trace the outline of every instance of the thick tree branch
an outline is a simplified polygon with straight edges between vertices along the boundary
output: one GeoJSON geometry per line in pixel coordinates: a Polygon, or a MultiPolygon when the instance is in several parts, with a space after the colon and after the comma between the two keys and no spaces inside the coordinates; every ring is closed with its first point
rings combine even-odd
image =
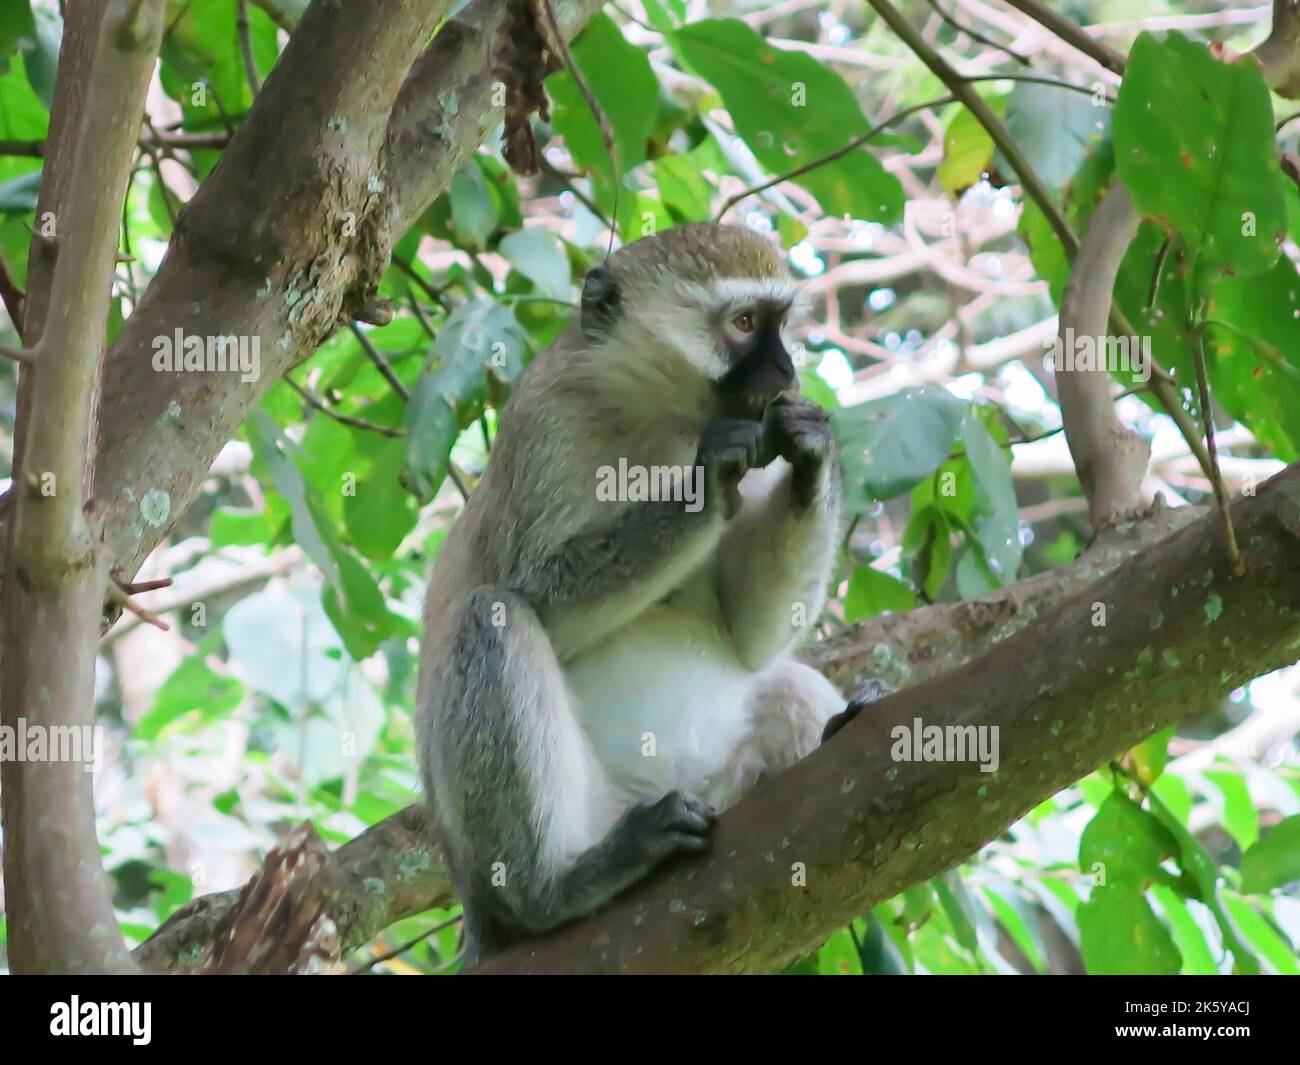
{"type": "Polygon", "coordinates": [[[166,259],[108,355],[104,384],[97,500],[103,509],[113,565],[128,577],[189,505],[217,451],[231,438],[253,404],[288,368],[303,359],[333,330],[349,301],[364,302],[379,281],[396,235],[383,224],[388,182],[385,142],[391,109],[404,79],[447,7],[447,0],[350,0],[345,13],[330,0],[317,0],[307,11],[222,158],[180,216],[166,259]],[[187,337],[247,337],[260,355],[256,381],[231,372],[164,373],[154,369],[155,340],[171,337],[179,327],[187,337]]]}
{"type": "MultiPolygon", "coordinates": [[[[1147,549],[1169,533],[1199,518],[1193,510],[1164,511],[1141,523],[1104,533],[1076,562],[966,603],[945,603],[872,619],[833,639],[809,649],[804,657],[846,690],[854,690],[870,677],[882,680],[891,690],[905,690],[971,661],[1147,549]]],[[[336,887],[326,912],[342,929],[345,949],[354,949],[397,920],[432,907],[452,905],[454,897],[440,849],[432,842],[422,806],[412,806],[374,827],[333,853],[330,865],[348,869],[348,876],[333,879],[336,887]]],[[[237,894],[238,889],[197,899],[172,916],[136,953],[142,965],[164,971],[194,963],[211,939],[217,923],[237,894]]]]}
{"type": "MultiPolygon", "coordinates": [[[[411,806],[374,826],[329,855],[325,875],[328,887],[324,914],[336,925],[342,952],[355,950],[395,921],[433,907],[448,907],[456,903],[441,848],[435,843],[424,806],[411,806]]],[[[203,959],[221,922],[243,890],[239,888],[200,897],[175,912],[135,953],[137,962],[148,971],[165,972],[187,971],[203,959]]]]}
{"type": "MultiPolygon", "coordinates": [[[[497,0],[476,0],[442,26],[426,51],[425,44],[447,4],[442,0],[350,0],[344,20],[333,3],[316,0],[301,22],[220,162],[183,213],[164,264],[107,357],[100,442],[103,459],[96,484],[114,567],[129,576],[193,501],[210,463],[256,402],[285,371],[311,354],[338,322],[364,310],[388,262],[391,245],[438,194],[501,115],[492,105],[489,43],[504,6],[497,0]],[[247,383],[234,373],[157,373],[152,366],[155,338],[170,337],[179,325],[187,335],[255,337],[260,350],[260,378],[247,383]]],[[[565,33],[573,34],[601,4],[580,0],[558,10],[565,33]]]]}
{"type": "Polygon", "coordinates": [[[1300,0],[1273,0],[1272,28],[1269,36],[1250,53],[1260,64],[1268,86],[1285,99],[1300,99],[1300,0]]]}
{"type": "MultiPolygon", "coordinates": [[[[94,726],[94,666],[108,566],[99,545],[98,515],[87,514],[94,468],[89,456],[96,383],[109,308],[121,204],[126,191],[144,94],[162,36],[164,0],[119,0],[106,8],[100,25],[60,227],[60,240],[47,311],[29,375],[31,410],[44,413],[24,420],[22,468],[11,503],[4,581],[3,718],[6,725],[53,738],[72,733],[83,740],[94,726]]],[[[95,834],[92,776],[85,761],[50,749],[46,761],[3,760],[4,866],[10,964],[15,971],[112,972],[134,969],[117,924],[95,834]]]]}
{"type": "Polygon", "coordinates": [[[900,890],[964,860],[1040,801],[1128,748],[1259,674],[1294,661],[1300,650],[1300,466],[1293,466],[1233,508],[1251,566],[1245,578],[1230,577],[1217,518],[1201,517],[969,665],[875,705],[822,748],[721,817],[710,854],[670,865],[595,916],[536,943],[521,944],[483,964],[481,972],[760,972],[778,969],[815,948],[830,932],[900,890]],[[891,759],[894,726],[910,728],[918,717],[925,725],[999,727],[1000,767],[989,774],[972,762],[904,762],[891,759]],[[1106,604],[1106,625],[1095,628],[1096,603],[1106,604]]]}

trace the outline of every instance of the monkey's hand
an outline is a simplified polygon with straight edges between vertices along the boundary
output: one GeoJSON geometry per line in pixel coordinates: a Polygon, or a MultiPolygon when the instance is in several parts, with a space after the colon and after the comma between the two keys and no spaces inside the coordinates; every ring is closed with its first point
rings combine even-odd
{"type": "Polygon", "coordinates": [[[808,507],[815,497],[822,472],[834,455],[834,441],[826,412],[817,404],[795,392],[783,392],[770,403],[765,418],[765,425],[769,434],[769,446],[775,453],[789,462],[793,470],[792,490],[796,505],[808,507]]]}
{"type": "Polygon", "coordinates": [[[761,422],[741,419],[723,418],[710,423],[704,430],[699,447],[697,465],[704,469],[706,481],[706,499],[710,505],[717,505],[726,519],[731,519],[739,510],[742,503],[738,485],[745,473],[757,463],[763,437],[763,426],[761,422]]]}
{"type": "Polygon", "coordinates": [[[717,816],[713,808],[699,799],[679,791],[672,791],[655,800],[643,801],[632,807],[610,833],[609,842],[611,860],[635,871],[637,879],[670,856],[680,852],[697,852],[707,849],[709,834],[717,816]]]}

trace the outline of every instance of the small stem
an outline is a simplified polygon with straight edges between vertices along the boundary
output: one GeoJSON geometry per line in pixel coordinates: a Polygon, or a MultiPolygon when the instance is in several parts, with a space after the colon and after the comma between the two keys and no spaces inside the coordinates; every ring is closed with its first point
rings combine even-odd
{"type": "Polygon", "coordinates": [[[1238,547],[1227,496],[1218,462],[1207,370],[1204,349],[1204,322],[1191,322],[1190,338],[1197,379],[1198,399],[1211,468],[1210,478],[1216,501],[1224,526],[1228,555],[1233,576],[1242,577],[1247,571],[1238,547]]]}
{"type": "Polygon", "coordinates": [[[845,156],[897,122],[921,111],[952,102],[956,99],[956,95],[947,95],[905,108],[879,123],[835,151],[778,175],[763,183],[747,188],[727,199],[715,216],[715,222],[720,221],[732,207],[744,199],[802,175],[845,156]]]}
{"type": "Polygon", "coordinates": [[[1052,10],[1040,0],[1006,0],[1010,5],[1040,24],[1059,38],[1090,57],[1107,70],[1122,76],[1127,62],[1120,54],[1087,34],[1082,27],[1052,10]]]}
{"type": "Polygon", "coordinates": [[[945,23],[959,33],[964,34],[973,40],[1003,53],[1022,65],[1027,67],[1032,65],[1028,58],[1016,52],[1009,47],[998,43],[960,22],[942,8],[937,0],[926,0],[931,7],[945,23]]]}
{"type": "Polygon", "coordinates": [[[341,413],[331,408],[321,399],[299,384],[286,374],[283,379],[311,408],[344,425],[355,428],[374,432],[389,437],[401,437],[405,435],[404,430],[382,425],[354,416],[341,413]]]}
{"type": "Polygon", "coordinates": [[[248,13],[247,0],[238,0],[236,19],[236,23],[243,63],[248,81],[254,97],[259,93],[260,88],[251,36],[251,26],[248,13]]]}
{"type": "Polygon", "coordinates": [[[396,375],[385,357],[375,347],[363,331],[355,323],[351,323],[349,327],[363,349],[393,390],[401,397],[404,402],[409,401],[409,391],[396,375]]]}

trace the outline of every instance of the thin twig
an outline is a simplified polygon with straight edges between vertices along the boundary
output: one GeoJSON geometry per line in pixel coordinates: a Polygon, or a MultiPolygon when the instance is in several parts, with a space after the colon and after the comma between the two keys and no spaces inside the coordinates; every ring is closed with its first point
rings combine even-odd
{"type": "Polygon", "coordinates": [[[355,969],[348,975],[357,975],[367,971],[384,962],[392,960],[416,946],[421,942],[430,937],[461,921],[463,915],[457,914],[434,925],[397,947],[385,953],[377,955],[355,969]]]}
{"type": "Polygon", "coordinates": [[[1059,38],[1090,57],[1107,70],[1122,76],[1126,65],[1124,57],[1106,45],[1087,34],[1083,28],[1052,10],[1040,0],[1007,0],[1008,4],[1041,25],[1059,38]]]}
{"type": "MultiPolygon", "coordinates": [[[[559,57],[597,121],[603,142],[610,159],[613,180],[614,198],[612,216],[617,221],[621,182],[620,177],[621,169],[613,129],[607,114],[596,98],[574,60],[565,38],[558,24],[550,0],[541,0],[540,5],[544,18],[548,49],[555,55],[559,57]]],[[[609,242],[606,254],[612,253],[616,232],[615,226],[610,223],[609,242]]]]}
{"type": "Polygon", "coordinates": [[[356,323],[350,323],[349,327],[367,355],[391,387],[401,398],[404,402],[409,401],[410,396],[409,391],[396,375],[384,355],[377,349],[356,323]]]}
{"type": "MultiPolygon", "coordinates": [[[[945,85],[982,125],[1019,179],[1024,191],[1044,214],[1061,243],[1068,261],[1073,262],[1078,252],[1079,242],[1063,213],[1002,123],[980,96],[901,15],[887,0],[867,0],[896,34],[945,85]]],[[[1210,477],[1210,459],[1197,428],[1185,411],[1167,373],[1153,369],[1151,391],[1177,426],[1206,475],[1210,477]]],[[[1120,308],[1112,305],[1110,317],[1118,335],[1133,336],[1135,332],[1120,308]]]]}
{"type": "Polygon", "coordinates": [[[25,294],[18,286],[10,273],[2,256],[0,256],[0,297],[14,327],[16,333],[21,337],[24,329],[24,308],[25,294]]]}
{"type": "Polygon", "coordinates": [[[1209,476],[1224,527],[1227,551],[1233,576],[1240,577],[1245,574],[1246,568],[1238,546],[1227,496],[1218,462],[1216,442],[1204,349],[1204,323],[1194,323],[1189,334],[1197,380],[1198,400],[1211,468],[1209,476]]]}
{"type": "Polygon", "coordinates": [[[394,266],[416,284],[433,301],[445,310],[449,310],[442,294],[427,281],[419,275],[411,263],[395,256],[391,260],[394,266]]]}
{"type": "Polygon", "coordinates": [[[363,430],[372,431],[388,437],[401,437],[405,435],[404,430],[382,425],[357,417],[341,413],[331,408],[321,399],[299,384],[286,374],[283,379],[311,408],[344,425],[363,430]]]}
{"type": "Polygon", "coordinates": [[[110,598],[143,621],[163,631],[170,631],[170,626],[163,620],[137,604],[131,599],[129,590],[132,586],[123,582],[116,576],[112,576],[107,586],[107,592],[110,598]]]}
{"type": "Polygon", "coordinates": [[[238,0],[236,19],[236,24],[245,71],[254,99],[259,92],[260,88],[251,36],[251,25],[248,13],[247,0],[238,0]]]}
{"type": "Polygon", "coordinates": [[[937,0],[926,0],[943,21],[959,33],[964,34],[973,40],[1003,53],[1022,65],[1027,67],[1032,65],[1031,60],[1007,46],[1001,44],[964,25],[942,8],[937,0]]]}
{"type": "Polygon", "coordinates": [[[844,157],[892,125],[918,112],[953,102],[957,97],[953,95],[947,95],[905,108],[879,123],[833,152],[776,176],[762,183],[745,189],[727,199],[715,216],[715,222],[720,221],[732,207],[746,198],[798,177],[815,169],[844,157]]]}
{"type": "Polygon", "coordinates": [[[607,228],[613,228],[613,224],[594,201],[575,186],[569,176],[554,166],[546,157],[544,153],[539,153],[540,168],[543,172],[557,180],[595,217],[607,228]]]}

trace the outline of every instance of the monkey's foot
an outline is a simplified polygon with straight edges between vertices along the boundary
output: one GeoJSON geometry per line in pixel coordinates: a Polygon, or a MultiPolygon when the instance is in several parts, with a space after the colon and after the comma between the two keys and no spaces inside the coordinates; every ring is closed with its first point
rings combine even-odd
{"type": "Polygon", "coordinates": [[[657,800],[643,802],[634,807],[625,815],[626,839],[646,860],[655,864],[678,852],[698,852],[707,848],[709,832],[717,818],[716,811],[701,799],[673,790],[657,800]]]}

